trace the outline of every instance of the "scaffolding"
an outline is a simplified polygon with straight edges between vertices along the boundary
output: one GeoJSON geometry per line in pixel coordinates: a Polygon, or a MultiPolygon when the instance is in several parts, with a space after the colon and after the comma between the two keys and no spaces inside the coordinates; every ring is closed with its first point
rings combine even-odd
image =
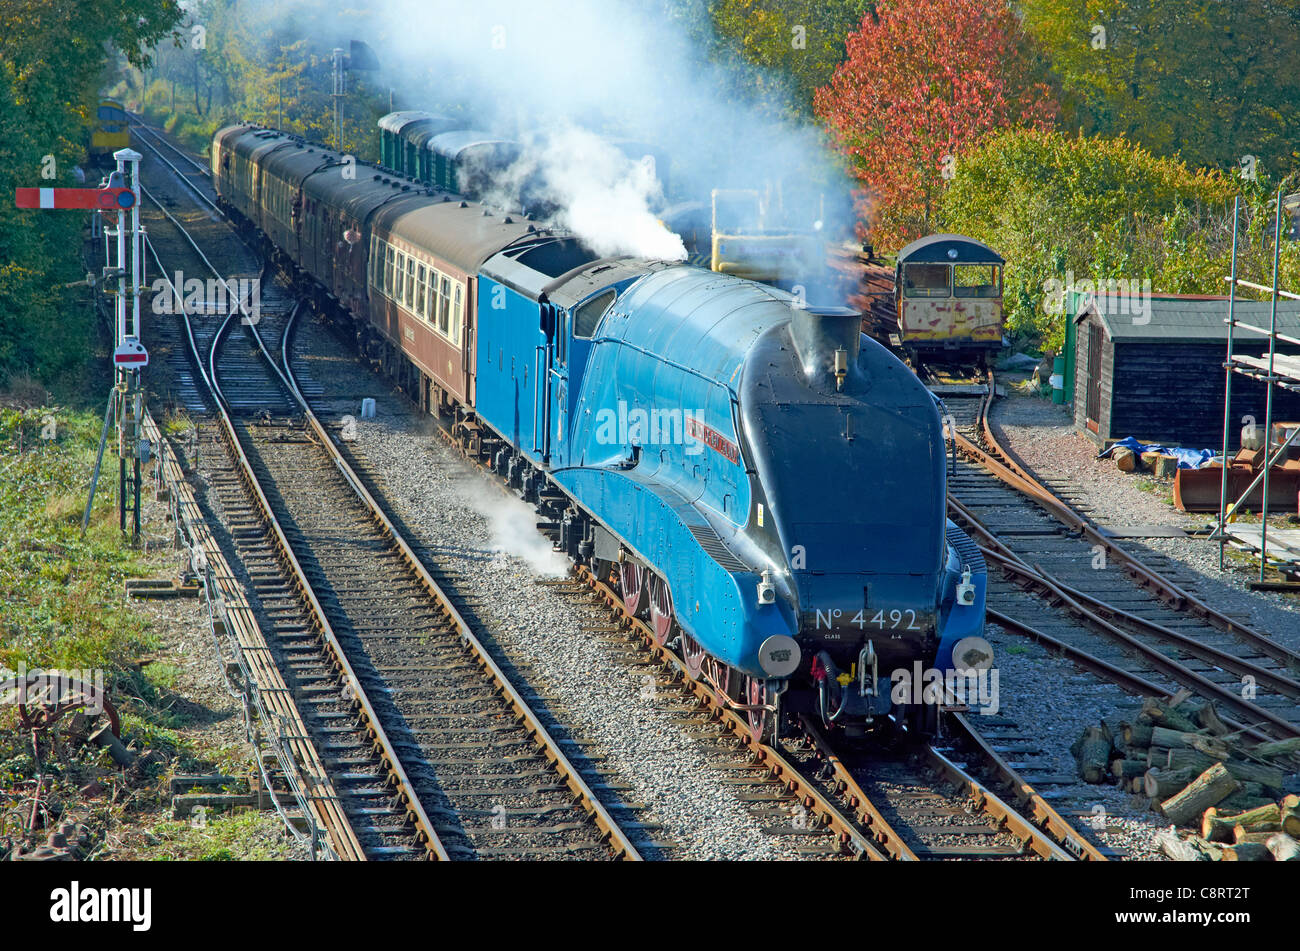
{"type": "Polygon", "coordinates": [[[1222,571],[1225,565],[1225,548],[1231,537],[1247,548],[1259,550],[1259,583],[1264,585],[1269,559],[1300,571],[1300,532],[1276,532],[1272,551],[1268,539],[1270,471],[1287,453],[1300,436],[1300,427],[1291,428],[1285,438],[1275,443],[1273,428],[1274,392],[1279,388],[1300,393],[1300,354],[1278,352],[1278,343],[1300,347],[1300,339],[1278,332],[1278,303],[1281,298],[1300,301],[1300,294],[1278,289],[1283,207],[1295,201],[1284,199],[1280,189],[1277,195],[1271,287],[1238,278],[1239,199],[1234,199],[1232,253],[1228,301],[1222,473],[1218,526],[1214,537],[1219,541],[1219,566],[1222,571]],[[1265,414],[1261,471],[1238,497],[1229,504],[1230,448],[1232,384],[1236,374],[1265,384],[1265,414]],[[1235,310],[1239,287],[1269,293],[1271,303],[1268,329],[1236,319],[1235,310]],[[1229,523],[1257,488],[1261,489],[1259,529],[1229,529],[1229,523]],[[1267,353],[1258,357],[1234,352],[1234,342],[1238,330],[1267,337],[1267,353]]]}

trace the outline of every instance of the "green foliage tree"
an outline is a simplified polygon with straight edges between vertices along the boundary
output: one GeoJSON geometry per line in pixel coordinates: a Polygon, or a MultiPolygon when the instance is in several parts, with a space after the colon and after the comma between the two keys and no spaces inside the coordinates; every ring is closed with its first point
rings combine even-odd
{"type": "Polygon", "coordinates": [[[72,250],[80,247],[85,215],[68,212],[17,210],[13,204],[13,189],[24,186],[75,186],[74,169],[84,158],[94,106],[109,63],[119,54],[138,66],[148,65],[150,47],[168,34],[181,15],[176,0],[99,0],[91,5],[70,0],[11,0],[0,6],[0,375],[28,371],[50,384],[65,382],[78,373],[94,340],[92,311],[77,299],[87,294],[64,286],[85,276],[80,258],[72,250]]]}
{"type": "Polygon", "coordinates": [[[799,116],[811,117],[814,92],[829,81],[837,66],[845,60],[845,39],[876,7],[876,0],[714,0],[708,9],[718,38],[745,61],[758,69],[754,81],[768,98],[788,99],[790,111],[799,116]]]}
{"type": "Polygon", "coordinates": [[[1177,0],[1020,0],[1026,26],[1042,49],[1061,88],[1067,128],[1077,128],[1086,134],[1123,135],[1161,155],[1179,155],[1193,164],[1220,167],[1254,166],[1247,156],[1258,159],[1257,173],[1285,174],[1296,165],[1295,141],[1300,134],[1300,0],[1177,0]]]}
{"type": "MultiPolygon", "coordinates": [[[[1230,261],[1233,195],[1243,196],[1244,236],[1239,245],[1239,272],[1266,283],[1271,274],[1272,187],[1267,181],[1243,182],[1219,170],[1195,170],[1182,161],[1157,156],[1123,138],[1072,136],[1046,131],[1010,129],[997,133],[963,159],[941,202],[948,227],[987,242],[1007,259],[1004,293],[1010,330],[1058,348],[1063,338],[1063,323],[1046,308],[1048,280],[1064,281],[1071,272],[1076,279],[1151,281],[1153,292],[1223,294],[1230,261]]],[[[1300,276],[1300,246],[1286,245],[1283,260],[1283,281],[1293,285],[1300,276]]]]}

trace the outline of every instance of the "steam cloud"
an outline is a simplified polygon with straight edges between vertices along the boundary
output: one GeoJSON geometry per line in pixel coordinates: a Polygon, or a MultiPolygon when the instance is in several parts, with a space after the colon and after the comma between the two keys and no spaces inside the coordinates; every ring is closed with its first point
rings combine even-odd
{"type": "MultiPolygon", "coordinates": [[[[821,221],[828,239],[847,234],[853,218],[848,185],[816,127],[789,121],[751,99],[752,82],[710,64],[705,46],[711,35],[704,4],[678,0],[395,0],[360,0],[341,11],[314,8],[316,39],[325,49],[353,38],[368,41],[378,54],[382,71],[365,77],[370,84],[393,88],[396,107],[462,117],[473,127],[542,147],[526,161],[544,177],[545,196],[561,208],[555,222],[576,232],[599,254],[627,253],[674,260],[685,257],[681,243],[657,221],[662,206],[687,201],[708,203],[711,188],[757,188],[781,224],[806,229],[821,221]],[[661,194],[645,168],[599,137],[627,138],[650,144],[667,156],[667,195],[661,194]]],[[[301,0],[280,0],[277,7],[291,11],[301,0]]]]}
{"type": "Polygon", "coordinates": [[[550,541],[538,532],[536,526],[536,513],[530,505],[515,497],[507,494],[479,479],[472,479],[457,485],[455,491],[462,501],[486,520],[490,536],[489,550],[519,559],[536,575],[549,578],[562,577],[568,573],[568,562],[564,555],[554,550],[550,541]]]}

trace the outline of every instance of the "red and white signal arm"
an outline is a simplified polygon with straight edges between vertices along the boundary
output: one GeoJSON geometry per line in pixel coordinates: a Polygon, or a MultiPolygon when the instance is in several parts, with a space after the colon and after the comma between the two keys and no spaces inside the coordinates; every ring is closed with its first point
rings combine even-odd
{"type": "Polygon", "coordinates": [[[15,207],[38,209],[76,209],[106,211],[128,210],[134,206],[135,196],[131,188],[15,188],[15,207]]]}
{"type": "Polygon", "coordinates": [[[127,337],[114,351],[113,360],[115,367],[122,369],[135,369],[147,366],[149,358],[146,348],[135,338],[127,337]]]}

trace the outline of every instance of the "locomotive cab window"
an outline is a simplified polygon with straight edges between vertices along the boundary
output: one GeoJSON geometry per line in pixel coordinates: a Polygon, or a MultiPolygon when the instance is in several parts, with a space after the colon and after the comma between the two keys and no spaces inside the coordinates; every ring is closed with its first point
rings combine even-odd
{"type": "Polygon", "coordinates": [[[603,314],[613,302],[617,295],[614,290],[609,290],[590,299],[578,307],[574,320],[574,336],[585,339],[589,339],[593,337],[603,314]]]}
{"type": "Polygon", "coordinates": [[[994,265],[955,265],[953,269],[953,296],[967,298],[998,298],[1001,294],[1001,269],[994,265]]]}
{"type": "Polygon", "coordinates": [[[945,298],[950,296],[950,266],[945,264],[908,264],[903,270],[904,296],[911,298],[945,298]]]}

